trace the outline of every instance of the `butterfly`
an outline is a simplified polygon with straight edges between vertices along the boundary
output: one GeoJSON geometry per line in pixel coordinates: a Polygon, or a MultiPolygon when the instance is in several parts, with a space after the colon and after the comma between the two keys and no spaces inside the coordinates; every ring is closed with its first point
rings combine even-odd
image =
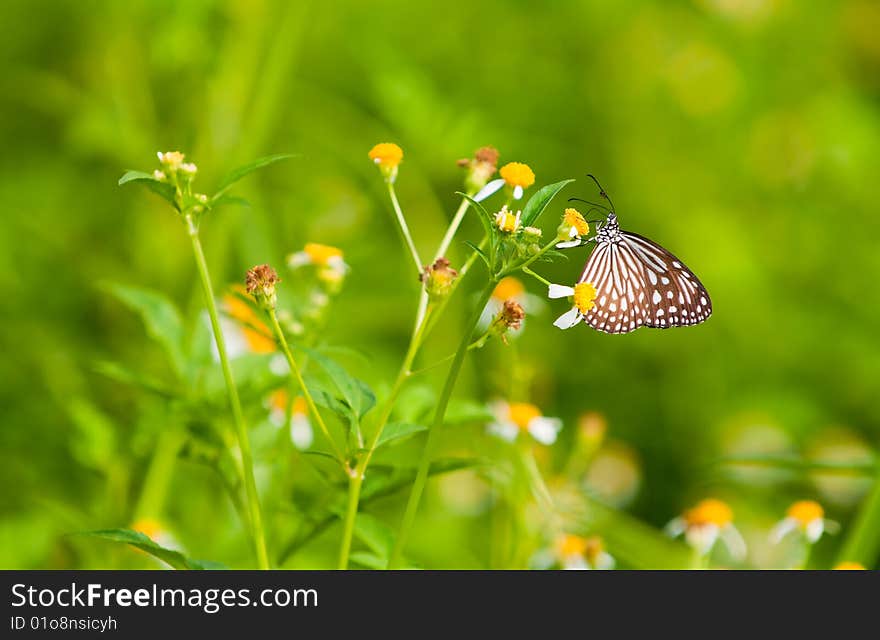
{"type": "MultiPolygon", "coordinates": [[[[554,324],[561,328],[569,328],[583,321],[593,328],[604,333],[619,334],[628,333],[640,327],[663,328],[698,324],[706,320],[712,313],[712,305],[709,293],[694,273],[669,251],[644,236],[620,229],[613,203],[606,219],[597,229],[595,237],[583,243],[595,241],[596,245],[587,262],[578,283],[590,283],[595,290],[596,296],[592,307],[584,313],[576,307],[559,318],[554,324]]],[[[604,190],[599,186],[601,196],[611,202],[604,190]]],[[[550,295],[554,286],[561,290],[574,289],[552,285],[550,295]]]]}

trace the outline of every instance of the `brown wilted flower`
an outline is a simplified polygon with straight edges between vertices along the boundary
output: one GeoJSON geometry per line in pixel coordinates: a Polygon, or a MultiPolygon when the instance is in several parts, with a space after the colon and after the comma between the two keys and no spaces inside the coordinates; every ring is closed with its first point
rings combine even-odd
{"type": "Polygon", "coordinates": [[[281,281],[274,269],[268,264],[256,266],[248,270],[246,276],[246,289],[248,293],[252,295],[260,307],[267,310],[275,308],[276,302],[276,284],[281,281]]]}
{"type": "Polygon", "coordinates": [[[433,300],[442,299],[450,293],[455,279],[458,275],[457,270],[453,269],[449,260],[444,257],[439,257],[431,266],[425,266],[420,278],[424,284],[428,294],[433,300]]]}
{"type": "Polygon", "coordinates": [[[497,149],[490,146],[485,146],[476,151],[473,158],[467,159],[462,159],[457,162],[458,166],[469,169],[465,180],[466,188],[469,193],[475,193],[484,187],[495,173],[497,169],[497,165],[500,154],[497,149]]]}
{"type": "Polygon", "coordinates": [[[505,344],[507,344],[507,332],[511,330],[519,330],[526,315],[525,311],[521,304],[514,299],[506,299],[490,325],[487,335],[496,335],[500,337],[505,344]]]}

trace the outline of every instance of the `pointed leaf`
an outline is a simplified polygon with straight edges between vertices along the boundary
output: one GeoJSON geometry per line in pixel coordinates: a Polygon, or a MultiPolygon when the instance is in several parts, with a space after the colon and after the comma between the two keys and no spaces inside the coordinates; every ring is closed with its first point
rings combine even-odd
{"type": "Polygon", "coordinates": [[[393,422],[387,424],[384,428],[376,444],[376,448],[395,442],[419,432],[428,430],[426,426],[417,424],[393,422]]]}
{"type": "Polygon", "coordinates": [[[146,289],[128,286],[117,283],[104,283],[103,288],[132,310],[141,316],[149,336],[164,348],[174,370],[178,375],[182,374],[185,363],[183,344],[184,336],[183,324],[176,306],[162,294],[146,289]]]}
{"type": "Polygon", "coordinates": [[[221,180],[218,190],[211,200],[216,202],[227,190],[237,182],[254,171],[272,164],[279,161],[296,157],[291,154],[277,154],[263,157],[241,166],[233,170],[221,180]]]}
{"type": "Polygon", "coordinates": [[[575,181],[574,179],[567,179],[544,187],[537,191],[529,200],[524,207],[522,215],[522,222],[523,226],[533,226],[553,198],[568,184],[575,181]]]}
{"type": "Polygon", "coordinates": [[[176,191],[172,185],[155,179],[152,174],[139,171],[129,170],[118,181],[119,187],[132,182],[141,184],[157,194],[171,204],[174,208],[179,210],[175,197],[176,191]]]}
{"type": "Polygon", "coordinates": [[[161,560],[173,568],[185,570],[200,570],[225,568],[220,564],[215,562],[194,560],[187,557],[179,551],[168,549],[159,545],[141,532],[121,528],[84,532],[79,535],[94,537],[131,545],[161,560]]]}
{"type": "Polygon", "coordinates": [[[480,247],[469,241],[465,239],[464,243],[475,252],[477,256],[481,258],[486,265],[486,266],[491,268],[490,259],[480,247]]]}

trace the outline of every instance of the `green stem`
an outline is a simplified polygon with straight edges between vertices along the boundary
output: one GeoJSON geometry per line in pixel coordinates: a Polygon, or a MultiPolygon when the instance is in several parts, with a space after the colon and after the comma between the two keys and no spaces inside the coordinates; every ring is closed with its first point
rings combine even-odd
{"type": "Polygon", "coordinates": [[[363,475],[358,469],[354,469],[350,475],[349,482],[349,488],[348,503],[344,523],[342,543],[341,543],[337,568],[340,570],[344,570],[348,568],[349,558],[355,523],[359,505],[360,494],[363,481],[363,475]]]}
{"type": "Polygon", "coordinates": [[[870,492],[863,502],[862,506],[838,555],[838,562],[857,562],[868,568],[873,567],[880,555],[880,477],[878,475],[870,492]]]}
{"type": "Polygon", "coordinates": [[[422,272],[423,266],[408,227],[397,197],[393,182],[387,181],[388,192],[395,212],[400,229],[408,249],[414,261],[418,273],[422,272]]]}
{"type": "Polygon", "coordinates": [[[388,564],[390,569],[398,566],[407,542],[430,470],[431,458],[436,437],[442,425],[449,402],[471,341],[472,334],[497,282],[491,278],[481,295],[472,315],[465,327],[462,337],[445,382],[426,441],[423,447],[413,486],[405,510],[401,525],[388,564]]]}
{"type": "Polygon", "coordinates": [[[158,518],[161,514],[172,475],[173,466],[184,439],[179,428],[175,427],[164,430],[160,433],[148,468],[134,514],[136,520],[144,518],[158,518]]]}
{"type": "Polygon", "coordinates": [[[546,286],[550,287],[550,281],[549,281],[533,271],[528,267],[523,266],[522,270],[525,274],[529,275],[536,279],[546,286]]]}
{"type": "Polygon", "coordinates": [[[452,220],[435,254],[434,259],[444,257],[465,215],[470,203],[471,202],[464,197],[452,220]]]}
{"type": "Polygon", "coordinates": [[[332,437],[303,378],[301,371],[293,356],[279,322],[274,308],[270,308],[268,313],[276,339],[302,392],[307,404],[319,427],[333,449],[335,456],[343,464],[345,457],[332,437]]]}
{"type": "Polygon", "coordinates": [[[361,487],[367,468],[405,382],[412,373],[411,368],[421,344],[428,318],[430,314],[426,312],[413,334],[401,368],[381,412],[377,428],[364,454],[355,468],[350,470],[348,507],[346,513],[343,526],[343,536],[340,549],[338,569],[347,569],[356,516],[358,511],[361,487]]]}
{"type": "Polygon", "coordinates": [[[213,289],[211,284],[207,265],[198,234],[198,229],[191,216],[185,217],[202,286],[231,406],[235,428],[241,454],[241,469],[246,491],[248,511],[258,567],[262,569],[270,569],[269,565],[258,495],[253,470],[253,461],[247,429],[226,348],[225,341],[220,325],[213,289]]]}

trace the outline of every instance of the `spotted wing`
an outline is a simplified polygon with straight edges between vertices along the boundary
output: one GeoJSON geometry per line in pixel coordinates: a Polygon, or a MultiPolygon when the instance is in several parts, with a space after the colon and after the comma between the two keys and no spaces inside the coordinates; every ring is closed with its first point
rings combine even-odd
{"type": "Polygon", "coordinates": [[[584,316],[584,320],[597,331],[614,334],[630,332],[642,326],[657,328],[696,324],[705,320],[711,313],[711,303],[708,293],[694,274],[673,255],[655,243],[637,234],[621,231],[619,242],[601,242],[591,255],[579,281],[592,283],[597,292],[595,307],[584,316]]]}

